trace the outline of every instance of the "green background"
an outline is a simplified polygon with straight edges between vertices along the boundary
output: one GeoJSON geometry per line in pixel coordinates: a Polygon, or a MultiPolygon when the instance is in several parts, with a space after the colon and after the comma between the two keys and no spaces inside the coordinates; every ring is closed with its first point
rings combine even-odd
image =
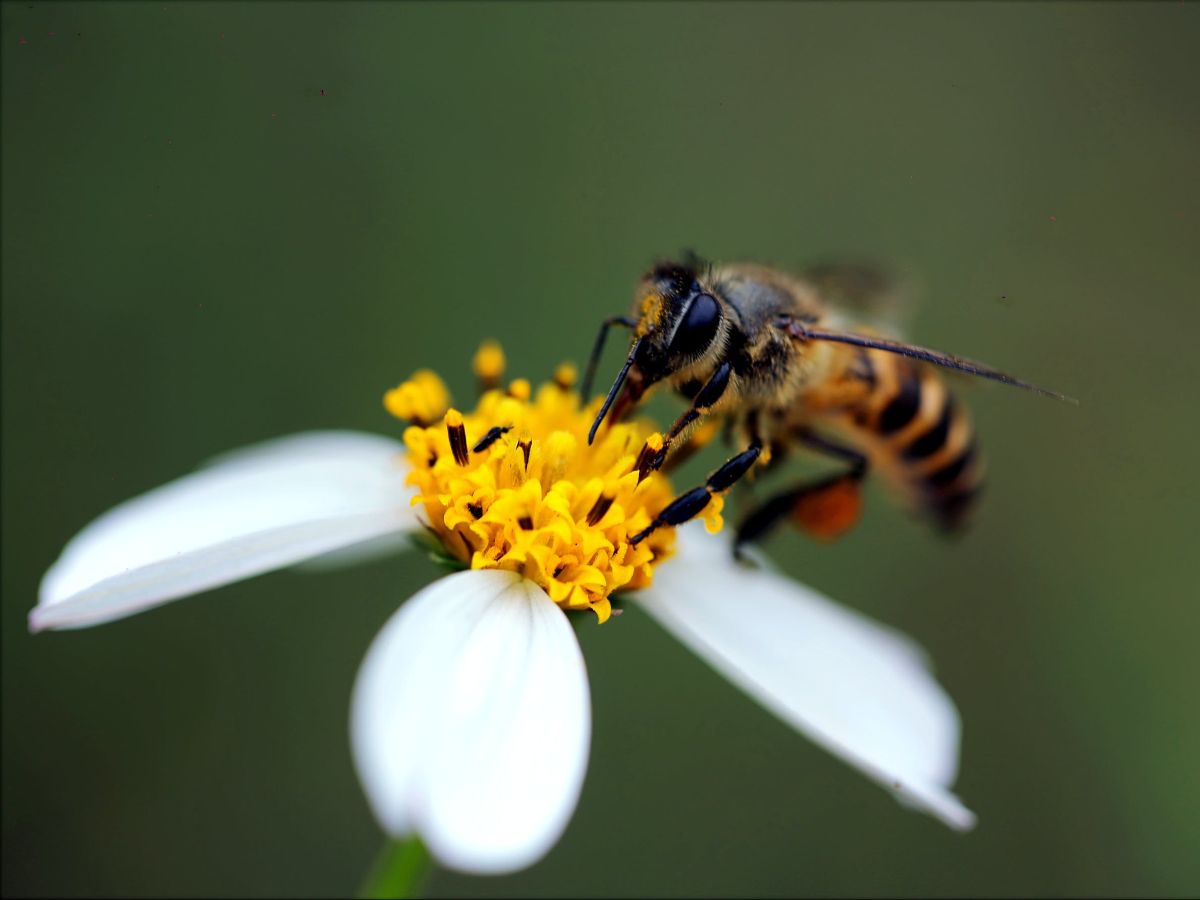
{"type": "Polygon", "coordinates": [[[463,395],[470,394],[469,355],[484,335],[503,340],[516,373],[537,378],[588,348],[599,317],[625,311],[635,279],[655,257],[690,247],[721,260],[752,258],[792,268],[831,254],[898,260],[923,280],[911,338],[988,361],[1082,398],[1078,408],[990,385],[965,385],[990,461],[990,488],[977,525],[962,541],[941,541],[873,488],[862,527],[833,547],[780,533],[767,551],[798,578],[915,636],[929,651],[965,722],[959,791],[981,820],[965,837],[912,813],[748,701],[636,611],[604,627],[580,627],[596,707],[593,752],[582,802],[563,840],[541,864],[509,878],[475,879],[438,871],[433,894],[1195,894],[1200,888],[1196,410],[1200,209],[1197,5],[587,5],[16,4],[3,5],[3,890],[5,894],[334,894],[353,890],[381,843],[350,764],[346,722],[351,681],[369,641],[394,608],[435,573],[415,555],[324,574],[276,573],[94,630],[28,636],[24,624],[41,576],[67,539],[95,515],[223,450],[299,429],[342,427],[398,434],[380,395],[418,366],[435,365],[463,395]]]}

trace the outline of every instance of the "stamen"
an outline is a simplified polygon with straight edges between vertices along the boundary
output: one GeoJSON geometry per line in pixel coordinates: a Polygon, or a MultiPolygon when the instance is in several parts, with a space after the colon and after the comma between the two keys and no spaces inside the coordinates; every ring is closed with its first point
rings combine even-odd
{"type": "Polygon", "coordinates": [[[638,481],[639,485],[656,467],[656,462],[663,448],[664,441],[662,435],[656,432],[647,439],[638,456],[633,468],[639,474],[638,481]]]}
{"type": "Polygon", "coordinates": [[[528,531],[533,529],[534,525],[532,518],[526,514],[518,518],[518,524],[521,529],[528,531]]]}
{"type": "Polygon", "coordinates": [[[504,372],[506,363],[505,356],[499,344],[494,341],[485,341],[480,346],[473,359],[473,370],[476,376],[481,392],[496,388],[499,384],[504,372]]]}
{"type": "Polygon", "coordinates": [[[577,377],[577,370],[575,366],[569,363],[562,363],[556,369],[554,375],[555,384],[563,391],[569,391],[574,387],[577,377]]]}
{"type": "Polygon", "coordinates": [[[529,400],[532,392],[530,382],[525,379],[516,379],[510,383],[508,390],[509,396],[520,401],[525,402],[529,400]]]}
{"type": "Polygon", "coordinates": [[[522,450],[524,461],[524,466],[527,471],[528,469],[531,449],[532,447],[532,440],[525,439],[527,440],[518,441],[518,447],[522,450]]]}
{"type": "Polygon", "coordinates": [[[408,380],[385,393],[384,400],[385,407],[392,415],[422,427],[437,420],[442,417],[449,405],[449,394],[440,377],[430,370],[419,370],[408,380]]]}
{"type": "Polygon", "coordinates": [[[596,526],[603,518],[613,504],[615,498],[612,496],[601,494],[594,503],[587,515],[586,520],[589,526],[596,526]]]}
{"type": "Polygon", "coordinates": [[[459,466],[466,467],[469,463],[469,456],[466,438],[466,431],[462,415],[457,409],[451,409],[446,413],[444,418],[451,448],[455,461],[459,466]]]}

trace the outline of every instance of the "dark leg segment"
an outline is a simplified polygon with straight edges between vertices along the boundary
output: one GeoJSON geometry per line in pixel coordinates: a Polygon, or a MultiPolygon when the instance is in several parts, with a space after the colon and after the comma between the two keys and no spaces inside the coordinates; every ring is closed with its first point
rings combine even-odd
{"type": "Polygon", "coordinates": [[[607,334],[610,328],[617,325],[629,328],[636,328],[636,322],[625,316],[616,316],[605,320],[601,326],[594,345],[580,390],[581,401],[584,405],[588,402],[596,370],[605,345],[607,334]]]}
{"type": "Polygon", "coordinates": [[[853,449],[829,440],[810,430],[806,429],[797,433],[796,437],[803,444],[813,450],[846,461],[850,466],[849,474],[860,478],[865,475],[868,467],[868,460],[863,454],[853,449]]]}
{"type": "Polygon", "coordinates": [[[868,469],[868,459],[859,452],[828,440],[810,431],[805,431],[797,436],[806,446],[849,463],[848,471],[801,484],[771,498],[749,514],[739,527],[735,541],[735,555],[744,544],[758,540],[783,518],[790,517],[809,534],[823,540],[832,540],[851,528],[857,521],[861,507],[860,484],[868,469]]]}
{"type": "Polygon", "coordinates": [[[679,416],[663,439],[663,447],[645,468],[646,472],[656,471],[662,467],[671,448],[672,443],[684,430],[698,419],[720,400],[728,386],[732,369],[729,362],[723,362],[696,395],[687,410],[679,416]]]}
{"type": "Polygon", "coordinates": [[[745,475],[757,460],[761,451],[760,447],[754,446],[733,457],[707,478],[705,484],[689,491],[673,501],[642,531],[632,537],[630,543],[637,545],[659,527],[681,525],[700,514],[714,495],[724,492],[745,475]]]}

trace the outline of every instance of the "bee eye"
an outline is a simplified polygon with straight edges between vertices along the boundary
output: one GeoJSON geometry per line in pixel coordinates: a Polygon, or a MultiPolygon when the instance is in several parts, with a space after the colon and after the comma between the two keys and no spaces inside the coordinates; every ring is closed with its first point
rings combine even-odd
{"type": "Polygon", "coordinates": [[[671,341],[669,350],[673,355],[690,356],[698,355],[706,349],[715,337],[720,319],[720,308],[714,297],[706,293],[702,293],[695,296],[690,304],[671,341]]]}

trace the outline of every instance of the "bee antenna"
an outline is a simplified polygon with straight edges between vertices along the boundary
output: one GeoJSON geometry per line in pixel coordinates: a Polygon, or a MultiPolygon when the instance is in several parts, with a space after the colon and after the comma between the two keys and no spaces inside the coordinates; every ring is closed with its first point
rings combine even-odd
{"type": "Polygon", "coordinates": [[[596,370],[603,351],[608,331],[612,326],[619,326],[634,329],[638,323],[627,317],[623,316],[617,316],[605,320],[602,324],[593,347],[580,389],[581,401],[584,405],[588,402],[596,370]]]}
{"type": "Polygon", "coordinates": [[[597,430],[607,414],[620,390],[633,363],[636,354],[643,339],[639,337],[634,341],[627,358],[612,385],[600,410],[589,431],[587,444],[592,445],[597,430]]]}
{"type": "Polygon", "coordinates": [[[692,248],[685,248],[682,252],[683,267],[694,275],[699,273],[704,270],[711,272],[712,264],[692,248]]]}
{"type": "Polygon", "coordinates": [[[963,372],[1026,390],[1036,394],[1078,405],[1078,399],[1018,378],[974,360],[906,343],[852,333],[836,332],[813,328],[790,319],[787,324],[793,334],[803,340],[821,340],[880,350],[921,360],[946,368],[963,372]]]}

